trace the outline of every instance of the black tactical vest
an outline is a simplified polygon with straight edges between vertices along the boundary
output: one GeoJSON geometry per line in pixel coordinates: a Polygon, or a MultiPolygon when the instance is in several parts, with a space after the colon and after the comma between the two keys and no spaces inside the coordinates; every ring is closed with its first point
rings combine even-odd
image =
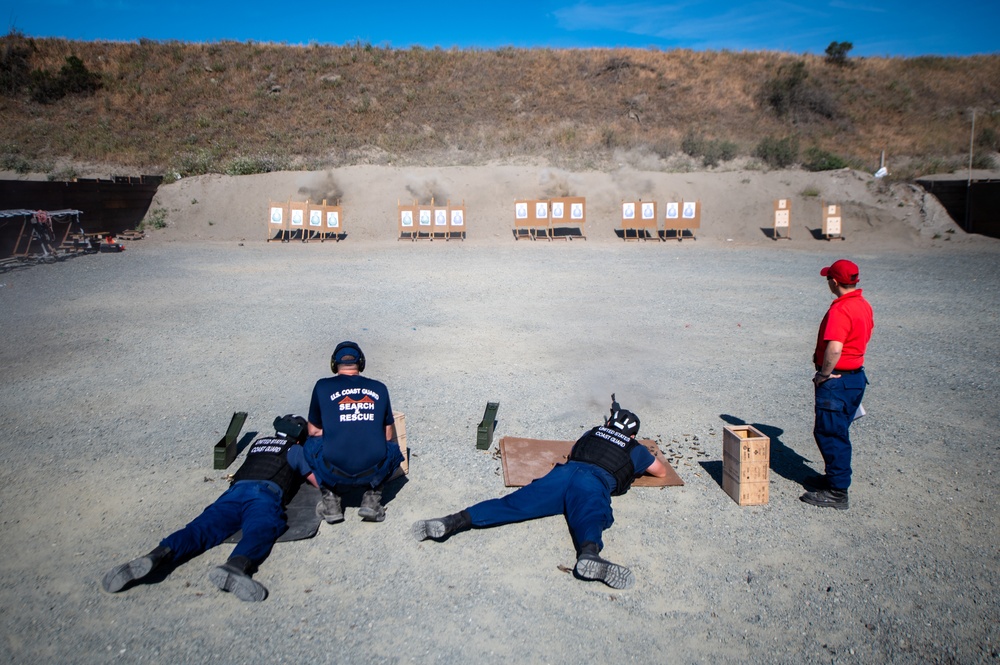
{"type": "Polygon", "coordinates": [[[293,484],[298,480],[298,474],[287,462],[287,453],[290,446],[295,444],[288,440],[280,437],[263,437],[255,441],[249,448],[245,461],[233,477],[233,482],[245,480],[267,480],[275,483],[282,489],[283,497],[287,498],[293,488],[293,484]]]}
{"type": "Polygon", "coordinates": [[[591,463],[611,473],[617,483],[612,495],[616,496],[626,493],[635,478],[635,467],[630,455],[632,449],[639,444],[637,440],[621,433],[603,426],[594,428],[575,443],[569,455],[569,460],[591,463]]]}

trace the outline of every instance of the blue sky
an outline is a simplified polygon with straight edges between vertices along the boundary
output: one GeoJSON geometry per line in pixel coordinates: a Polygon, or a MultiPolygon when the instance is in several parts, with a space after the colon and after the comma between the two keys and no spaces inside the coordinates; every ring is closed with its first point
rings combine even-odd
{"type": "Polygon", "coordinates": [[[414,46],[452,48],[544,47],[555,48],[622,47],[709,50],[770,50],[822,54],[831,41],[853,42],[852,56],[964,55],[1000,52],[1000,4],[997,0],[951,1],[780,0],[740,2],[733,0],[678,0],[673,2],[576,0],[510,0],[496,3],[375,0],[337,0],[216,2],[205,0],[0,0],[4,33],[14,28],[30,36],[93,40],[132,41],[142,38],[191,42],[251,41],[296,44],[343,44],[356,41],[398,48],[414,46]]]}

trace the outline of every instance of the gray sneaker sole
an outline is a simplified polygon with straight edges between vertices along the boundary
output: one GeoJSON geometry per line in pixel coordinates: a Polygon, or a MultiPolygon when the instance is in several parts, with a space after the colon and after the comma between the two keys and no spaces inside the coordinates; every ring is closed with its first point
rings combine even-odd
{"type": "Polygon", "coordinates": [[[606,561],[600,561],[589,559],[581,559],[576,562],[575,571],[581,578],[589,580],[598,580],[615,589],[626,589],[632,587],[636,581],[632,572],[626,567],[606,561]]]}
{"type": "Polygon", "coordinates": [[[411,529],[411,533],[417,541],[422,541],[428,538],[443,538],[446,534],[446,529],[444,523],[439,520],[419,520],[412,525],[411,529]]]}
{"type": "Polygon", "coordinates": [[[141,557],[124,564],[117,566],[109,571],[104,577],[102,581],[102,586],[105,591],[111,593],[115,593],[119,591],[131,582],[142,578],[149,574],[153,568],[152,561],[149,557],[141,557]]]}
{"type": "Polygon", "coordinates": [[[209,570],[208,577],[220,590],[233,593],[238,598],[243,601],[252,602],[262,601],[267,597],[268,593],[265,587],[248,576],[238,574],[221,566],[209,570]]]}

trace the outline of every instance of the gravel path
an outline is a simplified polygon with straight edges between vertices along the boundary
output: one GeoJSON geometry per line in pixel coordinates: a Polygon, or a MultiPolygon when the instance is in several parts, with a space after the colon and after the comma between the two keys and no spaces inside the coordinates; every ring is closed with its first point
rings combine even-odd
{"type": "Polygon", "coordinates": [[[811,346],[830,295],[817,271],[844,248],[820,242],[811,250],[702,241],[666,246],[610,242],[479,245],[471,243],[197,244],[143,242],[118,255],[86,256],[0,275],[3,455],[0,488],[0,621],[9,662],[444,662],[996,662],[1000,654],[997,398],[1000,381],[995,343],[1000,311],[1000,249],[994,242],[950,248],[852,251],[877,319],[869,362],[868,416],[855,424],[855,478],[849,512],[817,510],[798,501],[803,476],[823,467],[811,436],[811,346]],[[212,470],[212,449],[236,410],[251,414],[243,431],[267,431],[275,414],[306,411],[312,383],[327,371],[330,351],[344,337],[362,344],[370,375],[388,383],[395,409],[405,412],[412,470],[380,525],[361,523],[351,506],[345,524],[323,526],[314,540],[278,545],[256,576],[272,593],[266,602],[252,606],[215,590],[205,573],[229,554],[227,545],[182,565],[162,581],[108,596],[98,585],[105,569],[147,551],[223,491],[225,472],[212,470]],[[633,568],[638,585],[623,593],[575,580],[558,568],[574,563],[571,541],[559,517],[457,535],[444,543],[414,542],[409,525],[505,492],[498,457],[475,449],[476,428],[487,401],[500,401],[498,437],[572,438],[604,417],[610,392],[642,418],[642,435],[658,439],[686,484],[683,488],[636,489],[615,501],[616,524],[606,535],[606,556],[633,568]],[[772,436],[771,504],[740,509],[721,489],[722,428],[727,421],[756,423],[772,436]]]}

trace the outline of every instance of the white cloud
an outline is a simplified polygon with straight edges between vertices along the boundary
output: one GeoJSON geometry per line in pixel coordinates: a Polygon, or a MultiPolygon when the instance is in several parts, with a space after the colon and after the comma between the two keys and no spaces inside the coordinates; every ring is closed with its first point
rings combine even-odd
{"type": "Polygon", "coordinates": [[[867,5],[850,3],[839,0],[832,0],[829,5],[831,8],[853,12],[886,13],[888,10],[881,6],[869,4],[867,5]]]}
{"type": "Polygon", "coordinates": [[[688,0],[669,4],[645,2],[600,5],[583,2],[557,10],[553,13],[560,28],[570,31],[585,30],[609,30],[650,37],[697,47],[741,43],[755,43],[760,48],[767,44],[790,40],[805,30],[814,30],[817,22],[827,20],[827,13],[811,4],[790,2],[756,2],[733,5],[703,0],[688,0]]]}

